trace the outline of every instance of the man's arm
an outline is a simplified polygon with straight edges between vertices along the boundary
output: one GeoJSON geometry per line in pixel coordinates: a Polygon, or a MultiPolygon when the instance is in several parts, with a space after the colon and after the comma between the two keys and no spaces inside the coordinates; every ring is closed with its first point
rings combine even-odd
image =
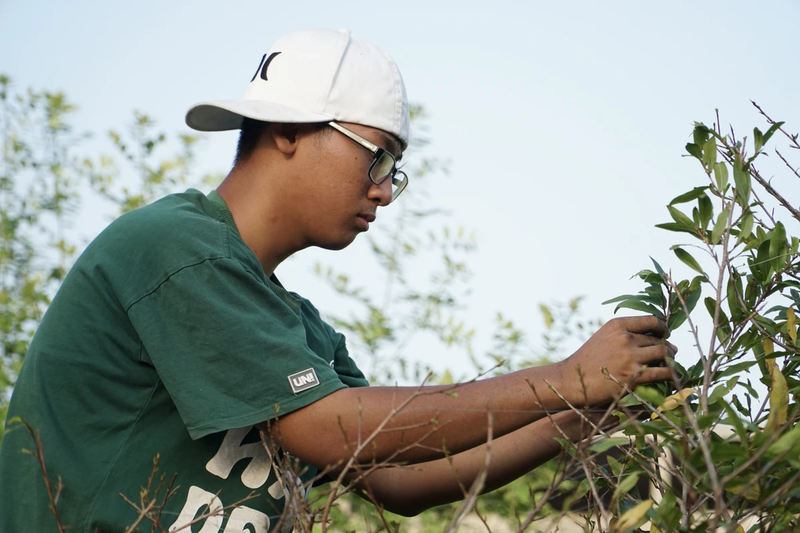
{"type": "MultiPolygon", "coordinates": [[[[575,442],[591,434],[592,425],[574,411],[564,411],[552,415],[492,441],[491,446],[485,444],[447,458],[404,467],[393,467],[374,471],[356,483],[355,487],[361,496],[392,512],[406,516],[413,516],[431,507],[461,500],[479,475],[486,469],[487,474],[482,493],[489,492],[507,484],[555,457],[562,447],[554,438],[565,437],[575,442]],[[489,468],[485,467],[489,453],[489,468]]],[[[599,423],[602,413],[592,413],[589,417],[592,423],[599,423]]],[[[609,416],[606,421],[606,427],[617,419],[609,416]]],[[[349,476],[358,476],[355,472],[349,476]]]]}
{"type": "Polygon", "coordinates": [[[494,413],[493,434],[500,437],[538,420],[545,411],[558,411],[567,407],[554,389],[575,406],[594,406],[609,402],[621,391],[618,384],[604,376],[604,370],[620,382],[633,385],[670,379],[670,369],[656,366],[674,355],[676,348],[661,338],[668,334],[664,323],[652,317],[614,319],[600,329],[582,348],[562,363],[525,369],[505,375],[452,387],[374,387],[343,389],[269,424],[267,430],[276,443],[296,457],[321,468],[341,468],[353,457],[361,464],[392,462],[420,463],[444,457],[446,453],[457,454],[483,444],[487,434],[487,411],[494,413]]]}

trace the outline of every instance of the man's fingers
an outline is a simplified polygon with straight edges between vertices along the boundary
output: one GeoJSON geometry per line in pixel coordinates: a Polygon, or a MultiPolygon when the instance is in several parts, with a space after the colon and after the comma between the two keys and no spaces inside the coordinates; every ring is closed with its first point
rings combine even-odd
{"type": "Polygon", "coordinates": [[[664,381],[671,381],[672,377],[671,369],[664,367],[656,367],[654,368],[649,368],[644,371],[637,381],[639,384],[646,383],[664,381]]]}
{"type": "Polygon", "coordinates": [[[662,341],[661,343],[643,347],[639,349],[636,355],[639,363],[654,366],[664,362],[668,358],[674,358],[677,349],[672,345],[666,341],[662,341]]]}
{"type": "Polygon", "coordinates": [[[668,347],[672,353],[673,357],[678,350],[677,347],[670,343],[666,340],[656,336],[636,334],[633,339],[635,346],[643,348],[645,347],[652,346],[663,345],[668,347]]]}
{"type": "Polygon", "coordinates": [[[661,338],[666,338],[669,334],[667,326],[665,322],[653,316],[640,316],[638,317],[628,317],[620,319],[624,321],[624,326],[630,333],[649,334],[661,338]]]}

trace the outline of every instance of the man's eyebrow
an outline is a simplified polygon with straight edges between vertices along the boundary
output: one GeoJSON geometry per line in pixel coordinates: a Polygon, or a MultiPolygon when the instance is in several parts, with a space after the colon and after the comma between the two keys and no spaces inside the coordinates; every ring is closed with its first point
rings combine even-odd
{"type": "Polygon", "coordinates": [[[399,141],[393,135],[380,131],[379,133],[381,137],[383,137],[385,141],[385,149],[389,151],[393,155],[400,153],[400,155],[395,157],[398,162],[402,159],[402,154],[401,145],[399,141]]]}

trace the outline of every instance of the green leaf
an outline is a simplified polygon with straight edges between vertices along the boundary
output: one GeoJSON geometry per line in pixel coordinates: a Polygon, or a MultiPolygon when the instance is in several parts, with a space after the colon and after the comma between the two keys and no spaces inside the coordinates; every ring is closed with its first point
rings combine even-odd
{"type": "Polygon", "coordinates": [[[681,224],[672,222],[668,223],[659,224],[655,225],[655,227],[669,231],[678,232],[684,232],[697,237],[697,231],[693,228],[688,228],[681,224]]]}
{"type": "Polygon", "coordinates": [[[695,126],[693,130],[693,142],[699,146],[703,146],[708,138],[709,136],[709,130],[707,126],[700,122],[695,122],[695,126]]]}
{"type": "Polygon", "coordinates": [[[768,448],[768,453],[774,455],[778,455],[789,451],[800,442],[800,425],[798,425],[785,433],[774,443],[768,448]]]}
{"type": "Polygon", "coordinates": [[[615,309],[615,313],[621,308],[626,308],[647,313],[657,317],[663,320],[664,316],[663,312],[658,309],[652,305],[636,300],[628,300],[619,304],[615,309]]]}
{"type": "Polygon", "coordinates": [[[624,445],[630,445],[630,440],[626,437],[621,437],[617,438],[611,438],[600,441],[592,445],[588,448],[590,452],[596,453],[600,453],[604,452],[613,447],[624,445]]]}
{"type": "Polygon", "coordinates": [[[679,259],[688,266],[701,274],[704,274],[704,271],[690,253],[686,251],[681,248],[675,248],[674,252],[679,259]]]}
{"type": "Polygon", "coordinates": [[[643,299],[643,295],[622,295],[602,302],[601,305],[605,305],[622,301],[630,299],[643,299]]]}
{"type": "Polygon", "coordinates": [[[704,186],[702,187],[695,187],[690,191],[680,195],[674,198],[668,205],[673,205],[688,202],[705,195],[705,191],[710,187],[708,186],[704,186]]]}
{"type": "Polygon", "coordinates": [[[772,267],[776,273],[782,270],[788,259],[788,255],[786,253],[787,249],[786,234],[785,229],[782,223],[778,221],[775,226],[770,238],[769,256],[772,262],[772,267]]]}
{"type": "Polygon", "coordinates": [[[697,145],[692,143],[687,143],[685,147],[686,151],[691,155],[697,159],[702,161],[702,152],[701,148],[697,145]]]}
{"type": "Polygon", "coordinates": [[[750,235],[752,231],[754,220],[752,212],[748,209],[747,213],[743,217],[739,225],[740,232],[736,243],[741,243],[745,241],[750,235]]]}
{"type": "Polygon", "coordinates": [[[653,505],[653,502],[650,498],[629,509],[622,514],[614,526],[613,531],[615,533],[622,533],[626,531],[637,527],[642,522],[653,505]]]}
{"type": "Polygon", "coordinates": [[[661,306],[663,301],[663,295],[647,294],[639,294],[635,295],[624,295],[602,302],[602,305],[628,300],[637,300],[654,304],[655,305],[661,306]]]}
{"type": "Polygon", "coordinates": [[[763,136],[763,144],[766,145],[766,144],[773,135],[784,123],[785,122],[777,122],[771,126],[763,136]]]}
{"type": "Polygon", "coordinates": [[[748,435],[747,431],[738,415],[734,411],[730,404],[723,399],[718,400],[723,406],[728,416],[726,421],[733,426],[736,433],[740,439],[740,443],[744,443],[748,441],[748,435]]]}
{"type": "Polygon", "coordinates": [[[729,278],[727,286],[727,296],[728,306],[731,313],[731,318],[738,323],[744,318],[744,313],[739,299],[744,299],[744,295],[742,291],[742,284],[740,276],[734,275],[729,278]]]}
{"type": "Polygon", "coordinates": [[[540,310],[542,313],[546,328],[547,329],[551,329],[553,324],[553,317],[551,312],[549,308],[544,304],[540,304],[540,310]]]}
{"type": "Polygon", "coordinates": [[[665,272],[658,262],[654,259],[651,256],[650,258],[655,267],[657,272],[665,284],[666,282],[667,284],[667,278],[665,272]]]}
{"type": "Polygon", "coordinates": [[[714,170],[715,180],[718,188],[723,194],[728,185],[729,174],[728,173],[727,167],[724,162],[719,162],[714,165],[714,170]]]}
{"type": "Polygon", "coordinates": [[[716,141],[714,137],[712,136],[704,143],[703,148],[703,161],[709,168],[716,163],[717,150],[716,141]]]}
{"type": "Polygon", "coordinates": [[[616,459],[612,455],[607,456],[608,462],[612,472],[615,477],[619,477],[624,470],[624,466],[616,459]]]}
{"type": "Polygon", "coordinates": [[[720,379],[729,375],[733,375],[748,371],[752,366],[756,364],[756,361],[745,361],[730,366],[726,368],[720,372],[716,374],[716,377],[720,379]]]}
{"type": "Polygon", "coordinates": [[[788,404],[789,400],[788,389],[786,380],[774,359],[765,359],[771,380],[769,399],[770,410],[767,423],[768,428],[776,428],[777,426],[786,422],[788,414],[788,404]]]}
{"type": "MultiPolygon", "coordinates": [[[[680,507],[676,503],[676,495],[670,490],[666,490],[663,497],[656,510],[656,514],[659,521],[658,526],[659,531],[663,531],[668,532],[673,531],[677,531],[681,517],[680,507]]],[[[651,531],[655,530],[651,526],[651,531]]]]}
{"type": "Polygon", "coordinates": [[[553,437],[561,446],[564,449],[572,456],[574,457],[576,450],[574,444],[562,438],[558,437],[553,437]]]}
{"type": "Polygon", "coordinates": [[[749,203],[751,187],[751,181],[749,173],[744,167],[742,162],[736,161],[733,166],[734,174],[734,180],[737,190],[739,203],[745,208],[749,203]]]}
{"type": "Polygon", "coordinates": [[[614,491],[613,498],[616,500],[621,494],[626,494],[637,485],[640,474],[639,472],[635,472],[623,477],[623,478],[617,486],[614,491]]]}
{"type": "Polygon", "coordinates": [[[730,389],[724,384],[721,384],[714,388],[714,389],[708,398],[708,404],[712,405],[729,393],[730,389]]]}
{"type": "Polygon", "coordinates": [[[650,385],[641,385],[636,387],[634,393],[644,401],[656,407],[657,407],[663,403],[665,399],[665,395],[655,387],[657,386],[652,384],[650,385]]]}
{"type": "Polygon", "coordinates": [[[756,127],[754,129],[754,147],[756,153],[760,151],[764,144],[763,139],[763,135],[761,131],[756,127]]]}
{"type": "Polygon", "coordinates": [[[727,206],[719,215],[711,234],[711,239],[710,243],[714,245],[719,244],[722,235],[727,227],[728,219],[730,214],[730,210],[727,206]]]}
{"type": "Polygon", "coordinates": [[[704,194],[698,198],[698,206],[701,225],[702,229],[706,229],[710,221],[713,217],[713,205],[709,197],[705,194],[704,194]]]}
{"type": "Polygon", "coordinates": [[[688,229],[696,227],[693,221],[689,217],[679,210],[669,204],[668,209],[675,222],[681,225],[688,229]]]}
{"type": "Polygon", "coordinates": [[[687,317],[686,313],[682,310],[677,310],[670,313],[667,326],[670,331],[674,331],[677,329],[686,321],[687,317]]]}
{"type": "Polygon", "coordinates": [[[713,321],[714,319],[715,313],[718,312],[718,328],[716,333],[720,342],[725,342],[728,338],[730,336],[731,330],[728,318],[720,306],[717,312],[717,303],[715,299],[711,297],[707,297],[704,301],[707,310],[713,321]]]}
{"type": "Polygon", "coordinates": [[[583,479],[578,486],[569,497],[574,500],[578,500],[582,498],[587,494],[590,489],[590,483],[588,479],[583,479]]]}

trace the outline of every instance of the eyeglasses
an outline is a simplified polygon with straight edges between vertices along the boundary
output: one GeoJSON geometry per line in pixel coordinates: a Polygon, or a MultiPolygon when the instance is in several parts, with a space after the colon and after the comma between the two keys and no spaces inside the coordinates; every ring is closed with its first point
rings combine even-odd
{"type": "Polygon", "coordinates": [[[392,190],[391,202],[393,201],[401,194],[408,184],[408,176],[402,171],[396,169],[396,161],[393,155],[389,152],[337,123],[332,121],[327,124],[368,150],[373,154],[373,160],[369,168],[368,174],[371,181],[377,185],[379,185],[388,178],[391,178],[392,190]]]}

